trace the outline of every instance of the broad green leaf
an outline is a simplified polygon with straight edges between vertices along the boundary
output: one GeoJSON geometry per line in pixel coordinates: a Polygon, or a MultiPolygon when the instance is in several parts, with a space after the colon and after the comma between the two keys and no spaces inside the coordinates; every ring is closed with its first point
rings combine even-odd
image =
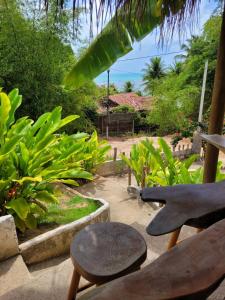
{"type": "Polygon", "coordinates": [[[79,186],[79,185],[75,180],[69,179],[56,179],[58,180],[53,180],[53,182],[58,183],[56,182],[61,183],[72,185],[75,186],[79,186]]]}
{"type": "Polygon", "coordinates": [[[29,159],[29,151],[26,146],[23,142],[20,142],[20,149],[21,153],[20,162],[20,166],[23,171],[26,172],[29,159]]]}
{"type": "Polygon", "coordinates": [[[17,146],[19,142],[22,138],[23,137],[18,135],[16,136],[15,136],[9,139],[6,139],[6,141],[4,145],[2,147],[0,151],[3,155],[7,154],[12,151],[13,151],[13,149],[17,146]]]}
{"type": "Polygon", "coordinates": [[[38,132],[36,136],[36,142],[39,142],[47,136],[55,132],[55,130],[57,130],[61,120],[61,112],[62,108],[60,107],[56,107],[50,114],[46,121],[43,125],[38,132]]]}
{"type": "Polygon", "coordinates": [[[136,6],[136,1],[133,1],[133,7],[129,14],[125,14],[126,9],[122,9],[118,12],[117,16],[112,18],[102,31],[96,38],[77,62],[66,78],[65,81],[66,86],[77,88],[86,81],[93,79],[106,70],[119,58],[132,50],[132,43],[135,41],[139,41],[142,39],[154,29],[163,21],[161,16],[158,15],[156,7],[157,7],[157,0],[150,0],[152,1],[147,1],[145,11],[141,17],[141,21],[137,21],[135,8],[136,6]]]}
{"type": "Polygon", "coordinates": [[[59,173],[58,177],[56,178],[80,178],[90,180],[94,179],[93,178],[92,174],[91,174],[88,172],[80,170],[70,170],[63,172],[59,173]]]}
{"type": "Polygon", "coordinates": [[[16,198],[7,203],[6,207],[7,209],[9,208],[13,209],[18,216],[21,220],[25,220],[26,219],[28,214],[30,210],[30,207],[27,201],[23,198],[16,198]]]}
{"type": "Polygon", "coordinates": [[[42,181],[42,177],[40,176],[34,177],[30,177],[26,176],[28,177],[23,177],[22,179],[16,180],[12,180],[16,182],[17,182],[21,185],[25,182],[40,182],[42,181]]]}
{"type": "Polygon", "coordinates": [[[30,229],[35,229],[37,226],[37,221],[33,214],[30,213],[26,216],[28,217],[24,220],[26,227],[28,227],[30,229]]]}
{"type": "Polygon", "coordinates": [[[71,115],[67,117],[63,119],[62,119],[57,129],[57,130],[61,128],[67,124],[79,118],[79,116],[77,115],[71,115]]]}
{"type": "Polygon", "coordinates": [[[22,232],[25,232],[26,228],[26,223],[22,220],[16,215],[13,215],[16,227],[22,232]]]}
{"type": "Polygon", "coordinates": [[[38,191],[40,192],[36,193],[35,198],[41,201],[49,203],[58,203],[58,199],[52,194],[47,191],[38,191]]]}
{"type": "Polygon", "coordinates": [[[48,112],[44,114],[39,117],[37,121],[33,124],[31,131],[32,136],[36,134],[36,133],[43,125],[49,117],[52,114],[48,112]]]}
{"type": "Polygon", "coordinates": [[[0,108],[0,139],[2,139],[4,134],[6,133],[6,128],[7,122],[9,118],[9,114],[11,107],[10,99],[9,99],[8,95],[2,92],[0,94],[1,105],[0,108]]]}
{"type": "Polygon", "coordinates": [[[9,96],[11,104],[11,108],[9,113],[9,117],[7,123],[7,128],[15,121],[15,117],[14,115],[18,107],[21,105],[22,101],[22,97],[23,96],[19,95],[19,91],[18,89],[14,89],[9,93],[8,97],[9,96]]]}
{"type": "Polygon", "coordinates": [[[199,155],[195,155],[197,154],[193,155],[192,155],[184,161],[183,162],[184,165],[188,170],[192,164],[198,159],[199,155]]]}

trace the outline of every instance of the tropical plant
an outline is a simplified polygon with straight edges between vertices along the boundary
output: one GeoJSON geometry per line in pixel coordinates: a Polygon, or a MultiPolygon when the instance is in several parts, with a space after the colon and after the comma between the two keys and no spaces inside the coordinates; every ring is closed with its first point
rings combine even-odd
{"type": "Polygon", "coordinates": [[[124,84],[123,91],[127,93],[133,92],[134,85],[133,84],[131,81],[126,81],[124,84]]]}
{"type": "Polygon", "coordinates": [[[132,106],[125,104],[124,105],[120,105],[112,109],[112,112],[119,113],[124,113],[135,112],[135,110],[132,106]]]}
{"type": "MultiPolygon", "coordinates": [[[[203,179],[203,167],[193,170],[189,169],[199,156],[194,154],[185,160],[180,160],[174,156],[169,146],[163,138],[158,138],[158,148],[154,147],[153,142],[148,139],[144,140],[137,144],[132,146],[131,153],[129,158],[124,155],[121,156],[124,161],[132,171],[139,186],[141,185],[144,175],[145,177],[145,183],[147,187],[156,186],[169,186],[177,184],[193,184],[202,183],[203,179]]],[[[221,170],[222,166],[221,162],[218,163],[216,181],[225,180],[225,174],[221,170]]]]}
{"type": "Polygon", "coordinates": [[[171,65],[170,70],[171,73],[174,74],[179,75],[182,71],[182,62],[176,61],[172,64],[174,65],[171,65]]]}
{"type": "Polygon", "coordinates": [[[151,92],[149,93],[154,94],[154,86],[157,81],[165,75],[164,66],[164,65],[160,57],[154,57],[153,59],[152,57],[150,63],[146,63],[146,68],[142,70],[144,74],[143,76],[143,80],[145,88],[145,90],[151,92]]]}
{"type": "Polygon", "coordinates": [[[81,134],[68,136],[55,134],[55,132],[70,122],[78,118],[77,114],[61,119],[61,107],[56,107],[53,111],[44,114],[35,122],[27,117],[23,117],[15,121],[15,114],[22,101],[17,89],[15,89],[8,95],[2,92],[0,94],[1,103],[0,110],[0,172],[1,176],[0,185],[0,215],[9,214],[13,214],[16,225],[22,232],[27,227],[32,228],[36,226],[36,216],[42,212],[47,210],[47,203],[57,202],[52,183],[61,182],[76,185],[78,184],[76,180],[81,178],[91,180],[92,176],[89,172],[85,171],[83,165],[85,159],[90,159],[91,154],[84,151],[86,146],[84,142],[87,137],[81,134]]]}
{"type": "Polygon", "coordinates": [[[90,155],[90,158],[84,160],[83,166],[85,170],[94,173],[96,169],[96,167],[105,161],[109,150],[111,149],[111,147],[106,140],[99,140],[98,136],[96,131],[94,131],[92,135],[86,140],[83,151],[85,154],[90,155]]]}
{"type": "Polygon", "coordinates": [[[139,186],[144,176],[146,176],[145,182],[147,186],[153,186],[162,185],[162,186],[178,184],[182,179],[182,172],[188,171],[193,162],[197,159],[196,155],[191,156],[191,157],[184,161],[181,161],[174,157],[170,148],[165,141],[161,138],[158,139],[159,148],[154,147],[153,142],[147,139],[143,141],[136,145],[133,145],[132,148],[130,158],[128,158],[124,155],[122,155],[122,158],[132,171],[139,186]]]}

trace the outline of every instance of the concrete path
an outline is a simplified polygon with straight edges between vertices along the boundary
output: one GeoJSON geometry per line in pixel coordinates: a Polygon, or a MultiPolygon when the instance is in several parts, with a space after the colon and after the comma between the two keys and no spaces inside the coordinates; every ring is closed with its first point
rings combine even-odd
{"type": "MultiPolygon", "coordinates": [[[[12,272],[14,277],[8,278],[13,275],[7,272],[7,264],[4,269],[0,266],[2,272],[4,272],[8,275],[3,275],[0,281],[2,296],[0,296],[0,300],[66,300],[67,293],[73,267],[68,255],[61,257],[52,259],[29,267],[29,273],[23,261],[22,263],[20,258],[13,258],[11,262],[9,260],[8,265],[12,272]],[[2,289],[2,284],[8,280],[8,285],[5,285],[5,289],[2,289]],[[18,281],[14,278],[18,277],[23,280],[18,281]],[[17,269],[15,264],[18,264],[17,269]]],[[[166,235],[161,237],[150,237],[145,230],[146,227],[157,212],[152,206],[128,195],[127,190],[127,176],[121,177],[113,177],[104,178],[99,176],[95,181],[78,188],[77,190],[82,193],[91,197],[103,198],[110,203],[111,220],[125,223],[130,225],[137,229],[144,237],[148,246],[148,257],[144,265],[148,264],[155,259],[166,250],[166,245],[170,236],[166,235]]],[[[184,228],[182,238],[192,235],[195,232],[189,228],[184,228]]],[[[86,281],[82,279],[80,286],[84,285],[86,281]]]]}

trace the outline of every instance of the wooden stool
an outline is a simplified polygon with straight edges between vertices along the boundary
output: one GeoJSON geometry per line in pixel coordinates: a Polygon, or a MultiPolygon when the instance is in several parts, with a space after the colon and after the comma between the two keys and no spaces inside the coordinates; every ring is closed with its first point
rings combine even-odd
{"type": "Polygon", "coordinates": [[[139,232],[138,232],[132,227],[125,224],[114,222],[110,222],[106,223],[99,223],[87,226],[76,235],[71,245],[71,249],[70,253],[74,268],[73,274],[67,299],[70,300],[75,299],[80,279],[80,276],[82,276],[91,283],[99,285],[138,270],[147,257],[147,247],[145,241],[139,232]]]}

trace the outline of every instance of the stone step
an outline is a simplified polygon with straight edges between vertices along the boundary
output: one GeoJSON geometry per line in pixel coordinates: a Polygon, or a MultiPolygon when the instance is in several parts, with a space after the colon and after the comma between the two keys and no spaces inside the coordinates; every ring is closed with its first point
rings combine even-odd
{"type": "MultiPolygon", "coordinates": [[[[47,268],[44,268],[44,264],[42,262],[43,270],[33,270],[32,274],[36,274],[36,276],[23,285],[8,292],[3,295],[0,300],[35,300],[41,300],[45,299],[52,300],[62,300],[66,299],[67,294],[73,269],[72,263],[70,259],[65,260],[56,266],[51,266],[47,268]]],[[[88,282],[82,278],[80,284],[79,288],[83,286],[88,282]]]]}
{"type": "Polygon", "coordinates": [[[4,261],[0,262],[0,297],[8,291],[19,287],[25,283],[30,282],[31,278],[32,278],[27,268],[26,264],[25,264],[21,255],[17,255],[17,256],[12,257],[4,261]]]}

